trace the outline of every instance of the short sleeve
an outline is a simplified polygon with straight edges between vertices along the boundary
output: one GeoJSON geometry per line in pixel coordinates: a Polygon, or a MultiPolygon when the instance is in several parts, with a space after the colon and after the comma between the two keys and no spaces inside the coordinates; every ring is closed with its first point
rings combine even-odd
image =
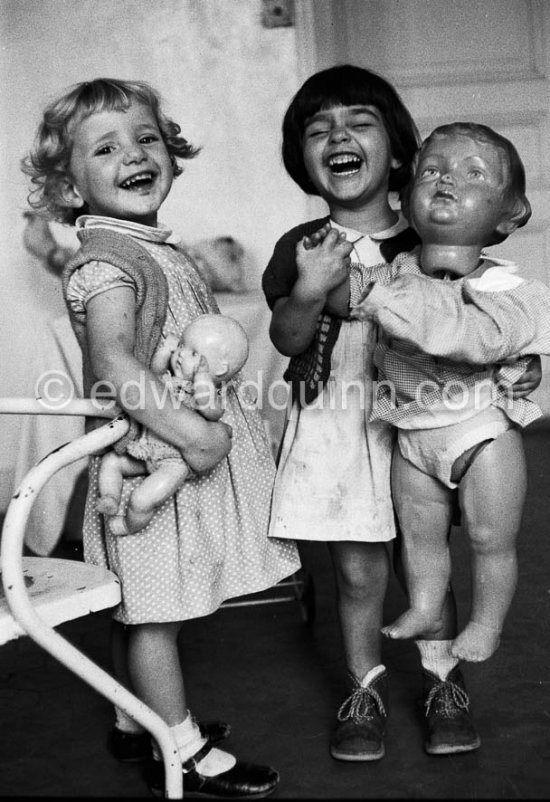
{"type": "Polygon", "coordinates": [[[136,286],[132,279],[122,270],[107,262],[91,261],[86,263],[74,271],[69,280],[67,290],[67,303],[72,311],[79,313],[84,312],[87,304],[93,297],[108,290],[123,286],[130,286],[135,292],[136,286]]]}

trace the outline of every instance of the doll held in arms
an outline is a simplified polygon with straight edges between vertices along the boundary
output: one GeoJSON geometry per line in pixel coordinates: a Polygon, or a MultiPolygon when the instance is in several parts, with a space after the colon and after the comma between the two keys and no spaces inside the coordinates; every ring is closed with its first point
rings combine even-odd
{"type": "MultiPolygon", "coordinates": [[[[222,383],[230,380],[244,365],[248,356],[248,338],[242,326],[233,318],[219,314],[203,314],[187,325],[179,341],[174,335],[168,335],[154,357],[153,371],[161,376],[169,393],[182,404],[197,411],[207,420],[218,421],[224,413],[222,383]]],[[[103,456],[99,473],[99,496],[96,510],[110,517],[110,531],[116,535],[135,534],[147,525],[159,507],[193,474],[178,449],[145,428],[140,437],[128,444],[126,453],[118,455],[113,449],[103,456]],[[149,473],[141,484],[133,490],[126,510],[119,510],[124,477],[143,475],[149,473]]]]}
{"type": "Polygon", "coordinates": [[[408,215],[423,243],[411,254],[398,254],[392,265],[392,282],[388,287],[368,282],[350,317],[375,321],[383,331],[374,357],[380,375],[373,417],[389,421],[399,432],[392,462],[392,494],[403,537],[403,556],[410,608],[382,632],[390,638],[411,638],[438,628],[451,573],[448,533],[456,487],[471,550],[472,590],[470,620],[452,644],[452,653],[463,660],[480,661],[489,658],[498,647],[502,627],[518,582],[516,544],[526,492],[526,466],[520,429],[542,415],[540,409],[528,399],[514,399],[510,389],[529,354],[550,354],[550,289],[540,281],[521,278],[514,264],[485,255],[483,248],[500,242],[529,219],[532,210],[525,194],[525,170],[513,144],[486,126],[467,122],[438,127],[423,143],[415,159],[408,199],[408,215]]]}

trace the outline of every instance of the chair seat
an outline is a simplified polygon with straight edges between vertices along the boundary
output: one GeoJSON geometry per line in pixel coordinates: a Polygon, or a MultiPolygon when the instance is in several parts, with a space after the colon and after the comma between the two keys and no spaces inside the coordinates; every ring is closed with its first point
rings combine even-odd
{"type": "MultiPolygon", "coordinates": [[[[119,580],[113,573],[100,567],[75,561],[43,557],[22,557],[24,579],[27,591],[36,612],[48,625],[54,627],[65,621],[71,620],[119,604],[121,597],[119,580]]],[[[0,583],[0,645],[26,634],[11,615],[3,589],[0,583]]]]}

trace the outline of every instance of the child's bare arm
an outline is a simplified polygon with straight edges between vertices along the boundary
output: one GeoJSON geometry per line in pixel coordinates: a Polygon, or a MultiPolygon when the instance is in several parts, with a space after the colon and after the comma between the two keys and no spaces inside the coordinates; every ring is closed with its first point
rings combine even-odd
{"type": "Polygon", "coordinates": [[[126,287],[118,287],[93,297],[87,304],[87,324],[88,340],[93,373],[99,379],[110,384],[114,389],[117,401],[133,418],[178,448],[192,469],[198,472],[209,470],[229,453],[231,446],[231,428],[222,422],[208,422],[198,413],[183,407],[179,408],[160,380],[137,360],[133,353],[135,337],[135,303],[133,290],[126,287]]]}
{"type": "Polygon", "coordinates": [[[296,247],[296,258],[298,277],[289,296],[278,299],[274,307],[270,329],[270,336],[277,349],[285,355],[292,356],[302,353],[309,345],[314,337],[318,317],[325,307],[329,294],[345,283],[349,276],[349,256],[352,246],[340,237],[339,233],[334,229],[330,229],[319,243],[315,244],[315,234],[301,241],[296,247]]]}

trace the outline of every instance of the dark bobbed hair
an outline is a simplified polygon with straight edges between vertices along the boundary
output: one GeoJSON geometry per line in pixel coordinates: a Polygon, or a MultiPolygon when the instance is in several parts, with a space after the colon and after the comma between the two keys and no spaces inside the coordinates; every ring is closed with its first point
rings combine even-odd
{"type": "Polygon", "coordinates": [[[307,121],[320,110],[335,105],[373,105],[380,111],[390,142],[392,156],[401,162],[401,166],[390,171],[389,191],[398,191],[408,184],[410,177],[411,164],[419,143],[419,135],[413,119],[395,89],[381,76],[367,69],[348,64],[342,64],[323,70],[308,78],[292,99],[283,120],[282,129],[283,136],[282,155],[285,168],[291,177],[306,194],[319,195],[318,191],[311,181],[304,164],[302,148],[303,135],[307,121]]]}
{"type": "MultiPolygon", "coordinates": [[[[526,196],[526,181],[524,165],[515,147],[512,142],[488,126],[479,123],[458,121],[437,127],[431,133],[421,144],[414,161],[414,172],[426,148],[438,136],[461,134],[477,141],[490,144],[499,149],[504,153],[507,165],[507,199],[510,206],[510,218],[518,228],[524,226],[532,215],[531,205],[526,196]]],[[[505,240],[509,234],[495,231],[492,238],[485,246],[497,244],[505,240]]]]}
{"type": "Polygon", "coordinates": [[[30,177],[32,188],[28,196],[29,205],[34,209],[53,219],[72,224],[79,215],[85,213],[85,209],[68,208],[63,201],[60,191],[61,183],[68,177],[72,146],[71,130],[75,123],[96,112],[126,110],[135,101],[151,108],[172,162],[174,177],[180,175],[183,169],[176,159],[187,159],[196,156],[201,149],[194,147],[180,135],[181,127],[163,113],[161,95],[146,82],[103,78],[97,78],[73,85],[61,96],[49,103],[43,113],[43,117],[37,131],[33,150],[21,160],[21,170],[30,177]]]}

